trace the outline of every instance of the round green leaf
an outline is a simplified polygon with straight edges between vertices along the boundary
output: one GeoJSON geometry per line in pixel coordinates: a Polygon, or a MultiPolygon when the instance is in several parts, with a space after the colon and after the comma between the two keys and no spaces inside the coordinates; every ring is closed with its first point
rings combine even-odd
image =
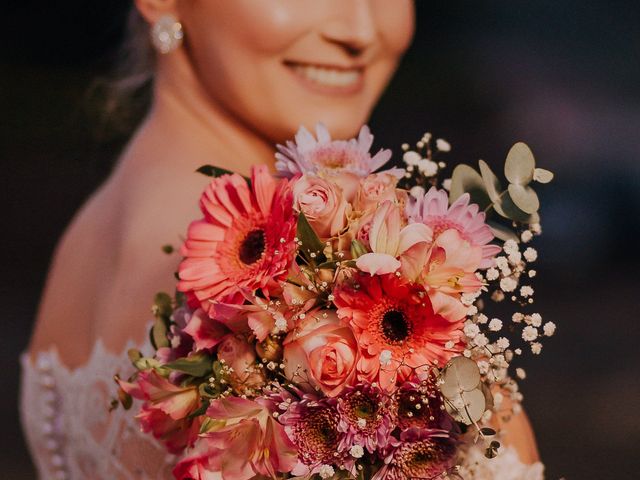
{"type": "Polygon", "coordinates": [[[486,402],[484,394],[479,387],[471,391],[461,393],[457,399],[452,399],[448,409],[454,418],[459,421],[469,425],[480,420],[486,409],[486,402]],[[464,403],[464,407],[458,408],[459,403],[464,403]],[[463,402],[459,402],[461,398],[463,402]]]}
{"type": "Polygon", "coordinates": [[[487,222],[488,226],[495,237],[502,241],[513,240],[519,242],[520,240],[514,231],[510,228],[494,222],[487,222]]]}
{"type": "Polygon", "coordinates": [[[452,358],[445,367],[442,379],[441,391],[446,398],[456,398],[460,393],[460,391],[470,391],[476,389],[480,382],[480,373],[477,365],[474,361],[462,356],[452,358]]]}
{"type": "Polygon", "coordinates": [[[536,193],[530,186],[524,186],[511,183],[508,188],[509,194],[514,203],[519,209],[528,214],[532,214],[537,212],[540,206],[540,202],[536,193]]]}
{"type": "Polygon", "coordinates": [[[465,193],[469,193],[471,198],[471,202],[477,204],[482,209],[486,208],[491,202],[483,180],[479,173],[471,167],[462,163],[455,168],[452,175],[449,202],[452,203],[465,193]]]}
{"type": "Polygon", "coordinates": [[[545,169],[539,168],[535,168],[534,173],[534,180],[537,182],[545,184],[550,182],[554,179],[554,174],[550,171],[545,169]]]}
{"type": "Polygon", "coordinates": [[[525,143],[518,142],[509,151],[505,164],[505,177],[512,183],[522,185],[528,185],[533,179],[535,167],[535,160],[533,154],[529,148],[525,143]]]}
{"type": "Polygon", "coordinates": [[[479,161],[480,172],[487,192],[490,198],[493,202],[497,201],[502,190],[500,182],[497,176],[493,172],[487,163],[480,159],[479,161]]]}

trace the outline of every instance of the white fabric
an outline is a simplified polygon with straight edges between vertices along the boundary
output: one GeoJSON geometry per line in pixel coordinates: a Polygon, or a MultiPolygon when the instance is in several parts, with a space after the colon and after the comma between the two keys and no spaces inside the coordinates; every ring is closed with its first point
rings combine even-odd
{"type": "MultiPolygon", "coordinates": [[[[29,446],[41,480],[133,480],[161,480],[173,478],[170,471],[177,460],[175,456],[167,454],[163,446],[149,435],[142,433],[134,417],[136,405],[127,412],[121,407],[109,413],[109,404],[117,390],[112,376],[118,372],[124,379],[133,371],[125,351],[136,346],[131,343],[119,354],[110,353],[99,340],[85,365],[69,371],[61,361],[55,348],[40,353],[34,366],[26,353],[22,355],[21,418],[29,446]]],[[[472,447],[465,456],[460,474],[464,480],[543,480],[543,465],[539,463],[529,466],[521,463],[514,449],[502,448],[499,457],[487,460],[480,449],[472,447]]],[[[148,346],[139,349],[149,353],[148,346]]]]}
{"type": "Polygon", "coordinates": [[[118,389],[112,377],[118,372],[124,379],[130,375],[133,369],[125,352],[134,345],[130,344],[119,354],[114,354],[106,350],[102,342],[97,341],[87,363],[74,370],[68,370],[61,361],[55,348],[39,353],[35,366],[26,353],[21,357],[22,379],[20,404],[22,425],[41,480],[78,480],[82,479],[107,480],[143,480],[172,479],[171,470],[176,461],[175,457],[167,454],[163,446],[149,435],[142,433],[134,416],[136,405],[127,412],[121,407],[109,413],[109,404],[118,389]]]}

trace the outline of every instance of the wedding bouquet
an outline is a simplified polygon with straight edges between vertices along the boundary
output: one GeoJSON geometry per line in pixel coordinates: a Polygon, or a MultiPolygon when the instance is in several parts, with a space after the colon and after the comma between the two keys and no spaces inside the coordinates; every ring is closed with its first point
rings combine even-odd
{"type": "Polygon", "coordinates": [[[364,126],[357,139],[333,141],[325,127],[318,124],[316,137],[304,128],[276,154],[278,179],[269,174],[265,166],[254,166],[250,179],[207,165],[198,170],[213,178],[199,200],[203,218],[192,223],[182,246],[176,296],[158,293],[153,309],[156,319],[149,335],[156,353],[149,358],[134,350],[128,352],[137,372],[126,381],[117,377],[121,404],[131,408],[133,398],[143,400],[138,417],[142,429],[162,441],[170,452],[182,455],[173,472],[177,479],[315,478],[409,479],[458,478],[460,460],[469,444],[481,445],[487,457],[495,457],[500,446],[491,416],[517,413],[521,398],[515,378],[526,376],[520,367],[511,372],[510,364],[526,349],[538,355],[542,337],[554,334],[555,325],[530,312],[536,250],[524,246],[540,233],[539,202],[531,183],[548,183],[554,175],[535,166],[534,156],[524,143],[514,144],[505,161],[506,188],[485,162],[479,161],[479,170],[460,164],[446,180],[444,156],[451,146],[427,133],[413,148],[403,144],[404,168],[381,169],[392,157],[389,149],[370,154],[373,137],[364,126]],[[511,301],[516,310],[510,319],[490,318],[488,301],[511,301]]]}

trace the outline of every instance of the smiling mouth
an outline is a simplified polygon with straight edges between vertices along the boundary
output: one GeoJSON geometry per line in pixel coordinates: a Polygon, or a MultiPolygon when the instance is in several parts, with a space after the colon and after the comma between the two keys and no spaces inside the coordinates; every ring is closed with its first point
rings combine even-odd
{"type": "Polygon", "coordinates": [[[361,89],[363,85],[364,73],[364,67],[345,68],[339,67],[291,62],[286,61],[284,65],[309,87],[327,93],[355,93],[361,89]]]}

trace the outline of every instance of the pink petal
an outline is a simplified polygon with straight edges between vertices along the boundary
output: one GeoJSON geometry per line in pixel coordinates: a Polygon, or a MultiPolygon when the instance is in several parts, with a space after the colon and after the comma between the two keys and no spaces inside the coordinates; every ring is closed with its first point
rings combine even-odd
{"type": "Polygon", "coordinates": [[[401,266],[401,262],[391,255],[383,253],[368,253],[358,258],[355,265],[362,271],[370,274],[371,275],[381,275],[396,272],[401,266]]]}

